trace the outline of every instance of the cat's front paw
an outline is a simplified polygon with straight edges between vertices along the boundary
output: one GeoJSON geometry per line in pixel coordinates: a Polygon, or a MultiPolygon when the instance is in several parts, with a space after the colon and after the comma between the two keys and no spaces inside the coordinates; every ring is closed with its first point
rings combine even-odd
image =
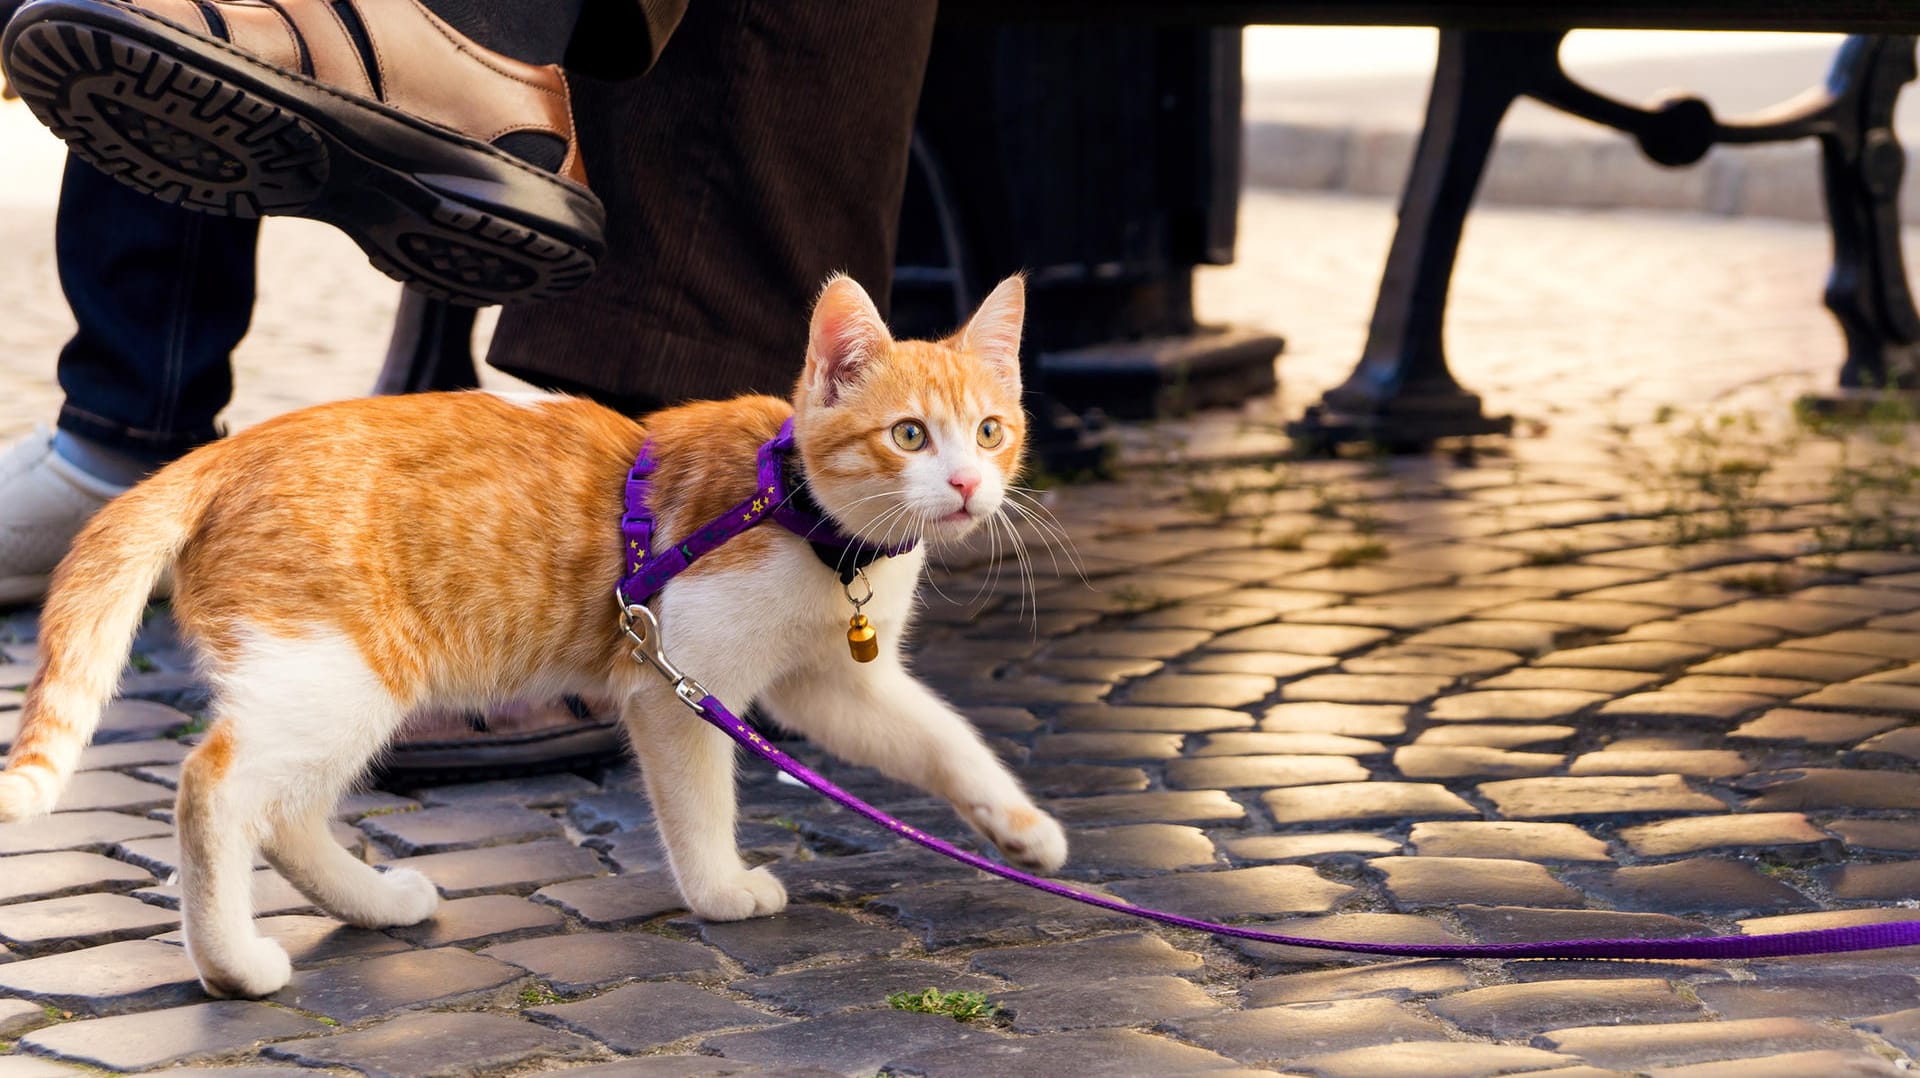
{"type": "Polygon", "coordinates": [[[783,883],[765,866],[741,871],[714,884],[698,888],[687,888],[684,894],[692,913],[712,921],[732,921],[778,913],[784,910],[787,904],[787,895],[783,883]]]}
{"type": "Polygon", "coordinates": [[[971,808],[972,820],[1012,863],[1030,871],[1050,873],[1060,868],[1066,861],[1068,849],[1066,836],[1060,824],[1050,816],[1029,804],[976,805],[971,808]]]}
{"type": "Polygon", "coordinates": [[[382,892],[368,912],[368,920],[355,922],[361,926],[373,928],[407,926],[418,924],[432,917],[440,905],[440,895],[437,886],[428,877],[414,869],[392,869],[381,874],[382,892]]]}

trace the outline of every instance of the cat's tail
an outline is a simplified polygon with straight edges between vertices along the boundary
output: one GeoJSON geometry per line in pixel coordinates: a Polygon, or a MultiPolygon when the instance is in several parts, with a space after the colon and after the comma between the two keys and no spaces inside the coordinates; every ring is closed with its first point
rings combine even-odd
{"type": "Polygon", "coordinates": [[[114,692],[153,588],[198,524],[211,500],[211,484],[203,482],[202,462],[190,456],[111,501],[88,523],[54,573],[50,593],[42,611],[38,647],[41,663],[26,693],[17,736],[0,779],[0,823],[50,813],[75,768],[114,692]]]}

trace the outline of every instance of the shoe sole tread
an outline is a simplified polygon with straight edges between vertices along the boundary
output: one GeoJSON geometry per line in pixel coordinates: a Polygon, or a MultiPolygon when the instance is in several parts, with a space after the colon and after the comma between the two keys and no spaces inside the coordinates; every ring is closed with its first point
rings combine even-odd
{"type": "Polygon", "coordinates": [[[233,49],[115,5],[70,1],[9,27],[4,44],[8,76],[34,113],[77,154],[125,184],[189,210],[223,216],[295,215],[335,225],[354,239],[377,269],[434,297],[466,305],[543,300],[569,292],[591,275],[601,252],[599,206],[589,193],[482,144],[460,145],[445,132],[260,63],[233,49]],[[402,159],[398,165],[377,159],[383,147],[402,159]],[[508,215],[518,209],[538,223],[508,215]]]}

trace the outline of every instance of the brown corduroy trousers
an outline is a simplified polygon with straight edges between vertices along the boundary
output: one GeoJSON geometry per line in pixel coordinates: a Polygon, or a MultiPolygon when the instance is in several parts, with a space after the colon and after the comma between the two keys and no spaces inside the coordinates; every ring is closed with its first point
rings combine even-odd
{"type": "Polygon", "coordinates": [[[633,413],[680,401],[750,392],[789,393],[803,361],[809,304],[830,271],[849,272],[884,305],[888,291],[913,120],[933,28],[935,0],[623,0],[588,6],[568,61],[571,71],[618,77],[658,59],[644,79],[573,79],[577,127],[591,185],[607,206],[609,252],[588,284],[558,301],[509,307],[502,313],[488,363],[542,386],[580,392],[633,413]]]}

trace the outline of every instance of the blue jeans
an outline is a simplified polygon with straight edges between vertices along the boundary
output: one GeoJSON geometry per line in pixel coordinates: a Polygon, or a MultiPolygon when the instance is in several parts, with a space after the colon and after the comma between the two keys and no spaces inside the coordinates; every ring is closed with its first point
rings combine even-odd
{"type": "Polygon", "coordinates": [[[253,306],[257,221],[210,217],[181,210],[123,185],[71,156],[64,173],[56,229],[58,276],[79,328],[58,357],[58,382],[67,396],[57,422],[61,429],[157,466],[221,435],[215,418],[230,401],[232,386],[231,352],[247,331],[253,306]]]}

